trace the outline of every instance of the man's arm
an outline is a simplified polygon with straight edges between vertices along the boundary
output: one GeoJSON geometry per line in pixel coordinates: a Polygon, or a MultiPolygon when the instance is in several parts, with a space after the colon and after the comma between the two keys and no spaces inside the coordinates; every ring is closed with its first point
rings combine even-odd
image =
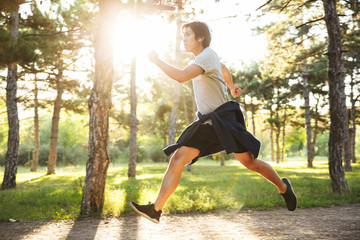
{"type": "Polygon", "coordinates": [[[204,72],[204,70],[200,67],[194,64],[192,64],[183,69],[180,69],[176,67],[170,65],[159,59],[158,55],[156,52],[152,51],[152,52],[148,54],[148,58],[160,68],[166,75],[180,83],[188,81],[196,77],[204,72]]]}
{"type": "Polygon", "coordinates": [[[222,63],[221,62],[222,68],[222,72],[224,79],[230,90],[232,95],[234,98],[239,97],[240,97],[241,93],[241,88],[237,87],[239,86],[234,85],[231,74],[227,67],[222,63]]]}

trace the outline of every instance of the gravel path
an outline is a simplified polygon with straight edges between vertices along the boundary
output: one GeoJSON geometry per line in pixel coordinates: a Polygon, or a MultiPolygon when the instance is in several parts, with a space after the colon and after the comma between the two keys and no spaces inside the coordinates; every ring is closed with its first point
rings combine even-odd
{"type": "Polygon", "coordinates": [[[90,239],[145,240],[210,240],[267,239],[328,239],[355,240],[360,239],[360,203],[324,208],[318,208],[298,209],[292,213],[283,208],[278,208],[266,211],[254,211],[250,210],[233,213],[221,213],[185,214],[162,216],[160,224],[155,224],[143,218],[134,215],[117,218],[101,219],[94,218],[79,220],[39,221],[0,222],[0,239],[8,240],[17,239],[63,239],[86,240],[90,239]]]}

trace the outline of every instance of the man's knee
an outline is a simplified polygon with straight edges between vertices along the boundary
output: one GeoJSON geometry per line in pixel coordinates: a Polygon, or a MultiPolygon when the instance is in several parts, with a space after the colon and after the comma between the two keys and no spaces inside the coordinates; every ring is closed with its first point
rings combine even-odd
{"type": "Polygon", "coordinates": [[[187,147],[183,146],[177,150],[171,158],[170,163],[172,162],[173,164],[185,166],[185,165],[197,156],[199,155],[200,151],[197,149],[191,147],[187,147]]]}
{"type": "Polygon", "coordinates": [[[241,156],[237,156],[239,160],[248,170],[256,172],[259,172],[260,169],[259,160],[255,159],[252,154],[248,153],[245,153],[245,154],[241,156]]]}
{"type": "Polygon", "coordinates": [[[256,161],[256,159],[251,159],[253,160],[250,160],[243,162],[243,164],[248,170],[256,172],[259,172],[259,167],[256,161]]]}
{"type": "Polygon", "coordinates": [[[186,163],[186,159],[184,155],[178,152],[177,152],[171,157],[169,165],[172,167],[179,167],[181,168],[185,166],[187,162],[186,163]]]}
{"type": "Polygon", "coordinates": [[[246,153],[239,153],[235,154],[236,158],[249,170],[257,172],[259,169],[257,162],[257,158],[256,160],[253,155],[249,152],[244,152],[246,153]]]}

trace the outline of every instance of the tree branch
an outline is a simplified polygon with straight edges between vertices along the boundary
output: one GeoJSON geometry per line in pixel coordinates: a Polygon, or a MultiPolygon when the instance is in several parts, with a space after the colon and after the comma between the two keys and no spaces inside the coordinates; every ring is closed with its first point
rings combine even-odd
{"type": "Polygon", "coordinates": [[[315,2],[318,0],[309,0],[307,1],[303,4],[298,7],[298,9],[301,8],[311,2],[315,2]]]}
{"type": "Polygon", "coordinates": [[[78,31],[79,29],[74,28],[76,29],[71,29],[67,31],[63,31],[51,33],[46,33],[40,34],[42,33],[36,34],[38,33],[30,34],[25,34],[21,36],[23,37],[38,36],[54,36],[56,35],[65,33],[78,31]]]}
{"type": "MultiPolygon", "coordinates": [[[[292,0],[288,0],[285,5],[281,8],[280,12],[281,12],[290,4],[292,0]]],[[[256,9],[256,11],[267,5],[272,2],[272,0],[268,0],[267,2],[256,9]]]]}
{"type": "Polygon", "coordinates": [[[360,95],[359,95],[353,100],[356,102],[359,100],[360,100],[360,95]]]}
{"type": "Polygon", "coordinates": [[[299,28],[308,24],[316,22],[323,20],[324,20],[324,17],[321,18],[309,21],[305,23],[298,26],[295,27],[298,28],[299,28]]]}
{"type": "Polygon", "coordinates": [[[263,7],[267,5],[272,2],[272,0],[268,0],[267,2],[256,9],[256,11],[261,9],[263,7]]]}
{"type": "Polygon", "coordinates": [[[289,4],[292,0],[288,0],[288,2],[281,8],[280,12],[282,12],[289,4]]]}

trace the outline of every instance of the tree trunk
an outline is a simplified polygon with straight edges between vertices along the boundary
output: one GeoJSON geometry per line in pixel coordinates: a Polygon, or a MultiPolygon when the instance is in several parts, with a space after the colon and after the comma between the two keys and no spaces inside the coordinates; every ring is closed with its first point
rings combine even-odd
{"type": "Polygon", "coordinates": [[[36,172],[38,167],[38,163],[40,148],[40,143],[39,124],[39,119],[38,110],[39,106],[38,99],[37,77],[35,73],[34,86],[34,150],[32,156],[31,168],[30,171],[32,172],[36,172]]]}
{"type": "Polygon", "coordinates": [[[287,114],[287,110],[285,105],[284,116],[283,124],[282,133],[282,139],[281,156],[281,162],[284,162],[284,156],[285,146],[286,128],[287,114]]]}
{"type": "Polygon", "coordinates": [[[180,89],[180,84],[178,83],[174,83],[173,96],[173,100],[172,109],[169,121],[169,134],[168,145],[173,144],[175,143],[176,127],[177,118],[179,106],[179,95],[178,93],[180,89]]]}
{"type": "Polygon", "coordinates": [[[277,107],[276,111],[276,115],[277,123],[275,124],[276,126],[275,140],[276,148],[276,163],[280,164],[280,145],[279,140],[280,142],[280,128],[279,113],[278,115],[279,110],[277,107]]]}
{"type": "MultiPolygon", "coordinates": [[[[175,142],[176,128],[177,117],[180,103],[179,104],[180,98],[180,94],[179,96],[181,86],[178,82],[174,82],[173,97],[173,102],[172,109],[169,122],[169,134],[168,145],[176,143],[175,142]]],[[[180,63],[181,51],[180,53],[181,33],[181,25],[182,23],[180,17],[180,8],[178,8],[177,19],[177,31],[176,40],[175,61],[175,66],[179,67],[180,63]]]]}
{"type": "MultiPolygon", "coordinates": [[[[181,101],[183,102],[184,112],[184,114],[186,125],[189,125],[192,121],[191,122],[190,117],[188,113],[188,107],[185,100],[181,101]]],[[[187,165],[187,171],[190,172],[192,171],[192,165],[188,164],[187,165]]]]}
{"type": "Polygon", "coordinates": [[[184,117],[186,125],[189,125],[191,122],[188,112],[189,112],[187,104],[185,100],[185,99],[179,101],[182,101],[184,110],[184,117]]]}
{"type": "Polygon", "coordinates": [[[137,116],[136,112],[137,106],[136,82],[136,57],[134,54],[132,61],[131,67],[130,100],[131,109],[130,112],[130,153],[129,160],[128,173],[128,177],[135,177],[136,175],[137,150],[137,116]]]}
{"type": "Polygon", "coordinates": [[[313,161],[314,157],[313,153],[312,134],[311,123],[311,119],[309,91],[308,81],[307,74],[307,64],[305,60],[302,64],[302,68],[303,88],[303,93],[305,108],[305,125],[306,129],[307,147],[307,159],[308,165],[307,163],[308,168],[312,168],[313,166],[313,161]]]}
{"type": "Polygon", "coordinates": [[[111,95],[114,71],[113,68],[113,29],[116,17],[116,13],[111,0],[99,0],[99,15],[98,26],[95,38],[95,77],[91,93],[88,104],[90,113],[89,126],[89,148],[88,159],[86,167],[86,174],[82,200],[80,214],[87,215],[93,212],[101,212],[104,204],[104,193],[106,182],[107,171],[110,160],[108,153],[108,140],[109,118],[111,106],[111,95]]]}
{"type": "Polygon", "coordinates": [[[256,132],[255,119],[254,115],[255,111],[254,102],[253,104],[253,99],[251,96],[251,109],[252,119],[253,135],[256,136],[256,132]]]}
{"type": "Polygon", "coordinates": [[[350,135],[351,155],[352,163],[356,163],[355,147],[356,145],[356,100],[354,97],[354,87],[355,83],[354,82],[354,78],[353,73],[351,76],[351,84],[350,82],[351,90],[350,94],[351,108],[350,114],[352,126],[351,128],[350,135]]]}
{"type": "MultiPolygon", "coordinates": [[[[136,175],[137,150],[137,126],[138,124],[137,119],[137,115],[136,111],[137,107],[137,103],[136,82],[136,63],[137,59],[136,57],[136,53],[134,53],[132,59],[131,63],[130,90],[130,151],[129,158],[128,173],[128,177],[135,177],[136,175]]],[[[137,15],[137,1],[135,0],[134,2],[134,6],[132,14],[135,18],[137,15]]]]}
{"type": "Polygon", "coordinates": [[[58,136],[59,126],[60,114],[62,102],[62,97],[64,89],[63,84],[63,61],[61,55],[60,57],[57,69],[58,69],[58,73],[56,76],[56,80],[57,94],[56,98],[54,102],[54,108],[52,120],[51,134],[49,152],[48,162],[47,169],[47,173],[48,175],[57,173],[56,172],[57,150],[58,136]]]}
{"type": "Polygon", "coordinates": [[[225,166],[225,153],[226,152],[222,151],[220,153],[220,158],[221,166],[225,166]]]}
{"type": "Polygon", "coordinates": [[[344,169],[346,172],[350,172],[352,171],[351,162],[351,150],[350,133],[348,117],[348,113],[346,110],[347,121],[348,122],[344,123],[344,145],[343,143],[344,151],[344,169]]]}
{"type": "MultiPolygon", "coordinates": [[[[8,139],[7,150],[5,160],[5,170],[2,185],[2,189],[8,189],[16,187],[16,180],[17,166],[19,147],[19,123],[17,103],[17,63],[8,63],[8,71],[6,91],[6,101],[8,120],[8,124],[9,128],[8,133],[8,139]]],[[[19,30],[19,8],[18,6],[10,11],[10,37],[12,41],[12,44],[16,44],[17,42],[19,30]]]]}
{"type": "Polygon", "coordinates": [[[275,139],[276,147],[276,163],[280,163],[280,145],[279,141],[280,137],[280,129],[278,126],[276,129],[275,139]]]}
{"type": "Polygon", "coordinates": [[[348,189],[342,165],[342,152],[344,141],[344,127],[347,123],[346,105],[344,100],[344,65],[342,57],[342,48],[340,28],[336,7],[337,0],[323,0],[325,15],[325,19],[328,35],[328,56],[329,60],[328,73],[329,90],[330,112],[330,116],[331,122],[330,126],[329,147],[329,170],[333,193],[342,193],[348,191],[348,189]]]}
{"type": "MultiPolygon", "coordinates": [[[[319,121],[317,117],[315,117],[315,121],[313,130],[312,147],[313,156],[315,159],[315,150],[316,142],[317,138],[318,126],[319,121]]],[[[320,103],[320,99],[317,99],[317,102],[315,106],[315,112],[317,116],[318,114],[318,108],[320,103]]]]}
{"type": "MultiPolygon", "coordinates": [[[[274,144],[273,135],[273,124],[271,120],[270,124],[270,144],[271,160],[273,162],[275,162],[274,144]]],[[[270,119],[272,119],[273,115],[273,112],[271,106],[270,108],[270,119]]]]}
{"type": "MultiPolygon", "coordinates": [[[[320,122],[316,119],[315,118],[314,131],[313,129],[314,134],[312,140],[312,147],[311,152],[312,150],[312,155],[315,159],[315,147],[314,147],[316,143],[317,136],[318,126],[318,122],[320,122]]],[[[311,162],[313,163],[313,161],[311,162]]],[[[313,164],[311,165],[313,166],[313,164]]]]}

